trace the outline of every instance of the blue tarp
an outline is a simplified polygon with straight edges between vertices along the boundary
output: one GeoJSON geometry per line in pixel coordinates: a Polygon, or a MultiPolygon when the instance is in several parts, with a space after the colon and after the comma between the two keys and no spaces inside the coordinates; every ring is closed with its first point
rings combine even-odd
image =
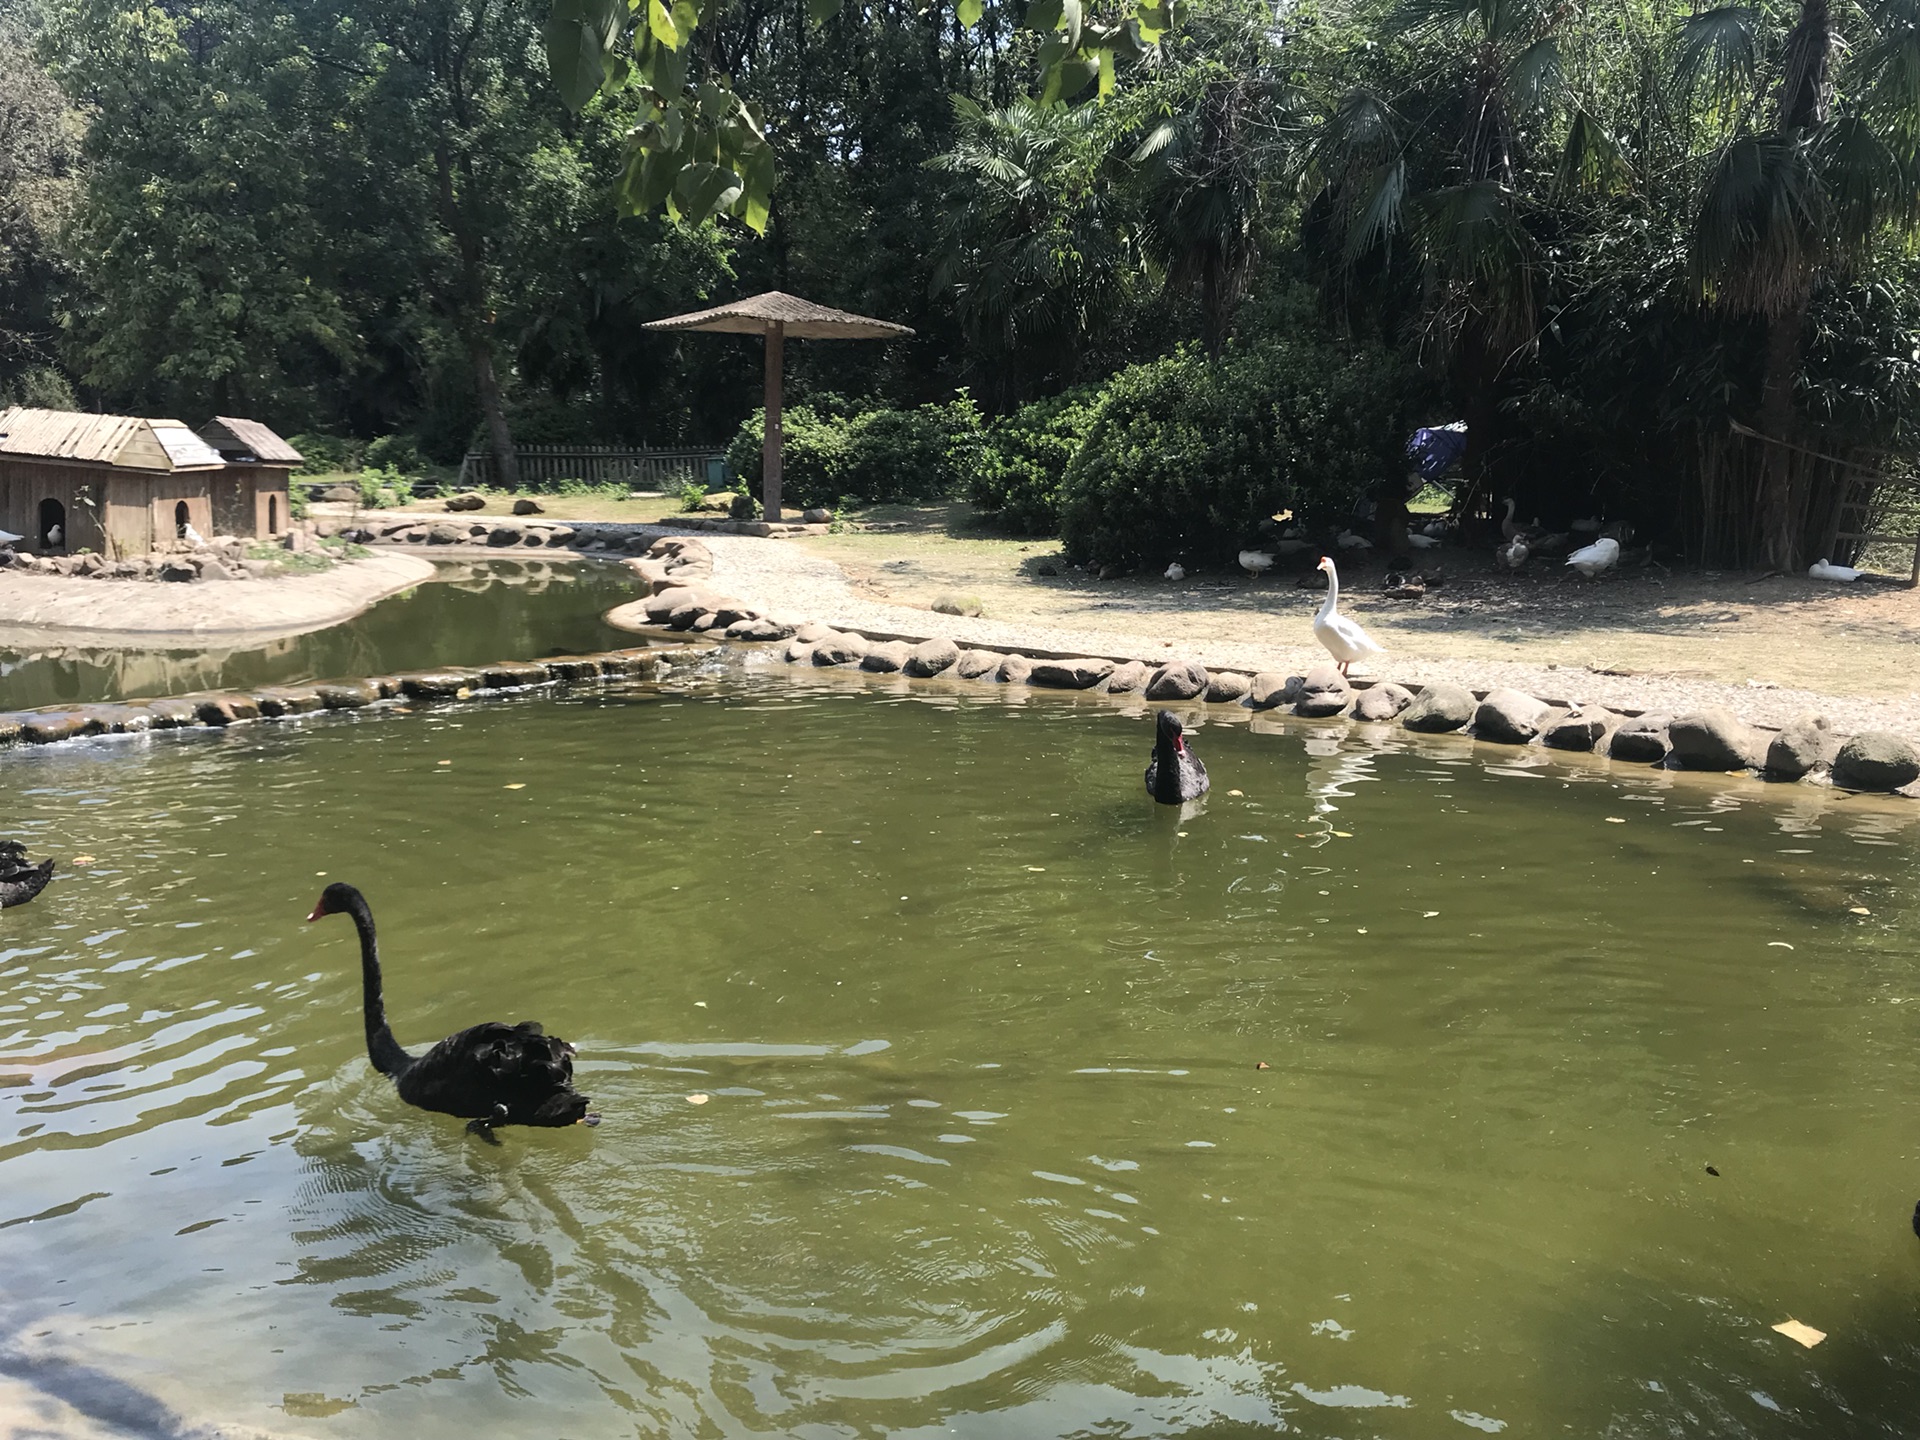
{"type": "Polygon", "coordinates": [[[1466,422],[1454,422],[1445,426],[1417,428],[1407,445],[1407,452],[1424,481],[1438,481],[1460,458],[1465,450],[1467,430],[1466,422]]]}

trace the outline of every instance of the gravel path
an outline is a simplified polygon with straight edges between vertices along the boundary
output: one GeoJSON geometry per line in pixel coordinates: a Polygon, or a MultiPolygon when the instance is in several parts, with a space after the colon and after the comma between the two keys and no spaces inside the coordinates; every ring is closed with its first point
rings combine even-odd
{"type": "MultiPolygon", "coordinates": [[[[1143,625],[1140,613],[1114,610],[1112,622],[1066,628],[1027,621],[958,617],[876,600],[859,592],[838,564],[786,542],[702,534],[715,559],[714,586],[790,623],[812,620],[869,633],[915,638],[949,637],[960,644],[1120,659],[1188,657],[1210,667],[1298,674],[1327,658],[1301,619],[1297,643],[1252,643],[1225,627],[1196,632],[1196,615],[1180,627],[1187,638],[1175,644],[1143,625]]],[[[1810,711],[1824,712],[1843,733],[1874,728],[1920,738],[1920,695],[1888,696],[1830,695],[1809,690],[1651,674],[1615,676],[1577,667],[1390,653],[1359,676],[1417,684],[1447,681],[1478,691],[1505,685],[1549,700],[1593,702],[1623,711],[1680,713],[1723,705],[1750,723],[1779,727],[1810,711]]],[[[655,527],[632,527],[645,533],[685,534],[655,527]]]]}

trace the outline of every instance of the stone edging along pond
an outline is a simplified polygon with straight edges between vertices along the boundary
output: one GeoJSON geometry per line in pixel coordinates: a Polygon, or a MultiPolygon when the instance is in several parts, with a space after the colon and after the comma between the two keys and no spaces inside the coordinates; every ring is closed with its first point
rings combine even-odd
{"type": "Polygon", "coordinates": [[[1770,780],[1825,782],[1846,790],[1920,795],[1920,753],[1898,734],[1870,731],[1843,738],[1823,715],[1809,714],[1776,731],[1748,724],[1721,707],[1677,715],[1628,711],[1541,698],[1506,688],[1477,692],[1449,683],[1414,685],[1365,681],[1350,684],[1330,662],[1301,675],[1206,669],[1192,660],[1017,653],[990,647],[961,648],[954,640],[838,631],[819,623],[789,625],[710,588],[713,555],[697,538],[661,537],[640,558],[623,562],[653,590],[649,597],[609,612],[608,623],[634,630],[660,629],[739,641],[785,641],[782,657],[789,663],[1113,694],[1137,694],[1149,702],[1208,702],[1313,717],[1395,724],[1422,734],[1461,732],[1490,743],[1599,754],[1618,761],[1713,772],[1755,772],[1770,780]]]}
{"type": "MultiPolygon", "coordinates": [[[[1599,754],[1619,761],[1701,771],[1758,773],[1769,779],[1822,782],[1853,791],[1920,795],[1920,753],[1896,734],[1866,731],[1843,740],[1823,716],[1808,715],[1777,731],[1755,727],[1718,708],[1675,716],[1576,705],[1501,688],[1479,693],[1447,683],[1408,687],[1388,681],[1350,683],[1329,663],[1302,676],[1205,668],[1193,661],[1019,653],[987,647],[963,648],[951,639],[872,635],[811,623],[792,625],[710,589],[712,554],[697,538],[670,536],[652,540],[644,556],[623,561],[654,593],[606,614],[616,628],[681,632],[706,641],[785,642],[780,655],[788,663],[1140,697],[1149,702],[1224,704],[1309,717],[1392,724],[1426,735],[1459,732],[1490,743],[1599,754]]],[[[596,684],[610,678],[658,679],[697,650],[651,646],[584,655],[421,670],[392,675],[0,713],[0,745],[40,745],[93,736],[228,725],[328,710],[358,709],[393,700],[448,701],[545,687],[596,684]]]]}

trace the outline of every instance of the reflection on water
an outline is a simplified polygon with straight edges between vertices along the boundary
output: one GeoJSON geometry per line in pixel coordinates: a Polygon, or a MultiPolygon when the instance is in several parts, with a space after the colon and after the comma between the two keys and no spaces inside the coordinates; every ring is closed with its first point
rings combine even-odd
{"type": "Polygon", "coordinates": [[[1912,822],[1893,806],[1578,760],[1542,764],[1385,728],[1255,720],[1195,727],[1215,790],[1187,816],[1145,801],[1146,715],[1067,697],[921,687],[718,660],[659,688],[162,739],[138,737],[7,756],[18,828],[35,853],[98,856],[0,924],[0,1354],[45,1353],[104,1370],[187,1418],[292,1435],[838,1436],[1545,1435],[1873,1436],[1911,1433],[1916,1379],[1915,1074],[1912,822]],[[608,1119],[597,1131],[507,1132],[496,1150],[399,1103],[361,1054],[351,929],[300,922],[328,877],[362,883],[380,920],[394,1027],[415,1045],[482,1018],[537,1018],[581,1045],[581,1081],[608,1119]],[[1808,1353],[1767,1328],[1792,1315],[1832,1334],[1808,1353]]]}
{"type": "Polygon", "coordinates": [[[441,564],[438,579],[385,601],[342,625],[256,646],[199,650],[131,650],[60,646],[28,651],[0,648],[0,709],[115,700],[346,676],[364,676],[442,664],[474,664],[636,644],[633,638],[600,623],[601,613],[633,596],[633,579],[619,568],[575,562],[499,560],[441,564]]]}

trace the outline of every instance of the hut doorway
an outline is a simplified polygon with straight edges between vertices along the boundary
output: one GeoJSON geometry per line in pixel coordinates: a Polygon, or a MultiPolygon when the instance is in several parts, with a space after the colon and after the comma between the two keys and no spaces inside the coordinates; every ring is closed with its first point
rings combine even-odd
{"type": "Polygon", "coordinates": [[[279,529],[277,496],[270,495],[268,507],[268,523],[267,527],[269,535],[276,534],[279,529]]]}
{"type": "Polygon", "coordinates": [[[39,548],[43,550],[63,548],[66,542],[65,526],[66,516],[64,505],[56,499],[44,497],[39,506],[39,548]]]}
{"type": "Polygon", "coordinates": [[[174,526],[176,534],[176,539],[184,539],[190,522],[188,504],[184,501],[178,501],[174,508],[174,526]]]}

